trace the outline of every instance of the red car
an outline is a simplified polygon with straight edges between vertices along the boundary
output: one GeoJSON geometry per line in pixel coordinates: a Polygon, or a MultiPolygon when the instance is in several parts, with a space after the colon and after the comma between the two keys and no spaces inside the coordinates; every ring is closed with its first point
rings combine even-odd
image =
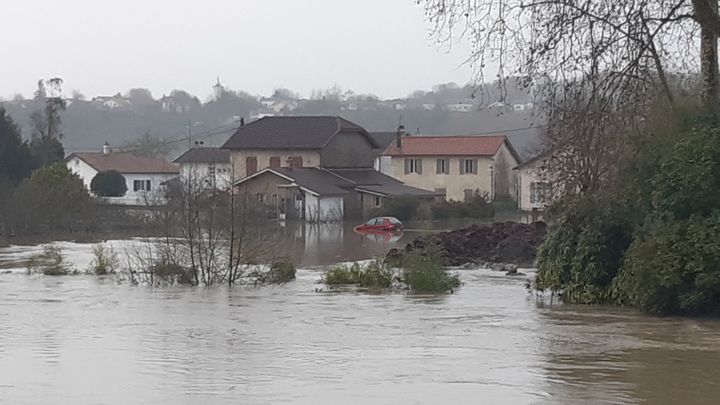
{"type": "Polygon", "coordinates": [[[355,231],[392,231],[401,230],[403,226],[401,222],[397,218],[391,217],[379,217],[371,219],[365,223],[354,227],[355,231]]]}

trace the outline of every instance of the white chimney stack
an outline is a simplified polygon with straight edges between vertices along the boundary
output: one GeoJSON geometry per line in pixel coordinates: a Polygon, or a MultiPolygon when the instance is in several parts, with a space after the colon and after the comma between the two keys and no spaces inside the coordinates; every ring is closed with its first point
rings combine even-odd
{"type": "Polygon", "coordinates": [[[102,149],[102,153],[105,154],[109,154],[110,152],[110,147],[107,141],[103,145],[102,149]]]}

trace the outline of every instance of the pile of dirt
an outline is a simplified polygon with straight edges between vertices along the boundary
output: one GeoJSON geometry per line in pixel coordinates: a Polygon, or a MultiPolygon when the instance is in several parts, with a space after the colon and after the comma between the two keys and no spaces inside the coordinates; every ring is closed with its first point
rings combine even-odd
{"type": "Polygon", "coordinates": [[[525,224],[510,222],[503,222],[490,225],[473,225],[469,227],[416,238],[403,249],[392,249],[387,255],[388,262],[401,263],[405,254],[415,251],[424,251],[429,244],[436,244],[441,250],[446,266],[458,266],[470,263],[476,264],[497,263],[513,263],[521,265],[528,265],[533,263],[536,255],[537,248],[544,240],[546,233],[546,225],[542,222],[537,222],[530,224],[525,224]]]}

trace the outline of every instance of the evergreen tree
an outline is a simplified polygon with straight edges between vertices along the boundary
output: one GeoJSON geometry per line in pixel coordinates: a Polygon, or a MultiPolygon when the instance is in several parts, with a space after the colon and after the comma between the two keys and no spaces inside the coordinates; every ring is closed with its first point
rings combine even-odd
{"type": "Polygon", "coordinates": [[[0,181],[8,181],[15,185],[30,174],[33,164],[29,146],[26,141],[22,140],[20,127],[1,105],[0,108],[0,181]]]}

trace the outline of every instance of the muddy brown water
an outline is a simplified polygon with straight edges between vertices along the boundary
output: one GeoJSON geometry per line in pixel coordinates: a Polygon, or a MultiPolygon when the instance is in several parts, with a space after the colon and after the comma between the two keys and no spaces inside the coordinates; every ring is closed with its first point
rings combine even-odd
{"type": "MultiPolygon", "coordinates": [[[[537,299],[525,290],[527,277],[512,278],[480,268],[460,271],[464,286],[454,294],[440,297],[317,291],[322,270],[309,263],[298,271],[298,280],[284,285],[253,288],[151,288],[117,283],[113,279],[88,276],[56,277],[29,276],[19,271],[0,275],[0,403],[5,404],[401,404],[715,404],[720,403],[720,321],[709,319],[656,318],[617,308],[559,305],[537,299]]],[[[343,250],[319,243],[315,254],[303,240],[302,248],[312,264],[335,256],[343,250]]],[[[88,246],[65,243],[63,247],[70,260],[81,266],[87,259],[88,246]]],[[[0,261],[16,261],[37,247],[0,248],[0,261]]],[[[354,256],[373,256],[375,245],[353,249],[354,256]]]]}

